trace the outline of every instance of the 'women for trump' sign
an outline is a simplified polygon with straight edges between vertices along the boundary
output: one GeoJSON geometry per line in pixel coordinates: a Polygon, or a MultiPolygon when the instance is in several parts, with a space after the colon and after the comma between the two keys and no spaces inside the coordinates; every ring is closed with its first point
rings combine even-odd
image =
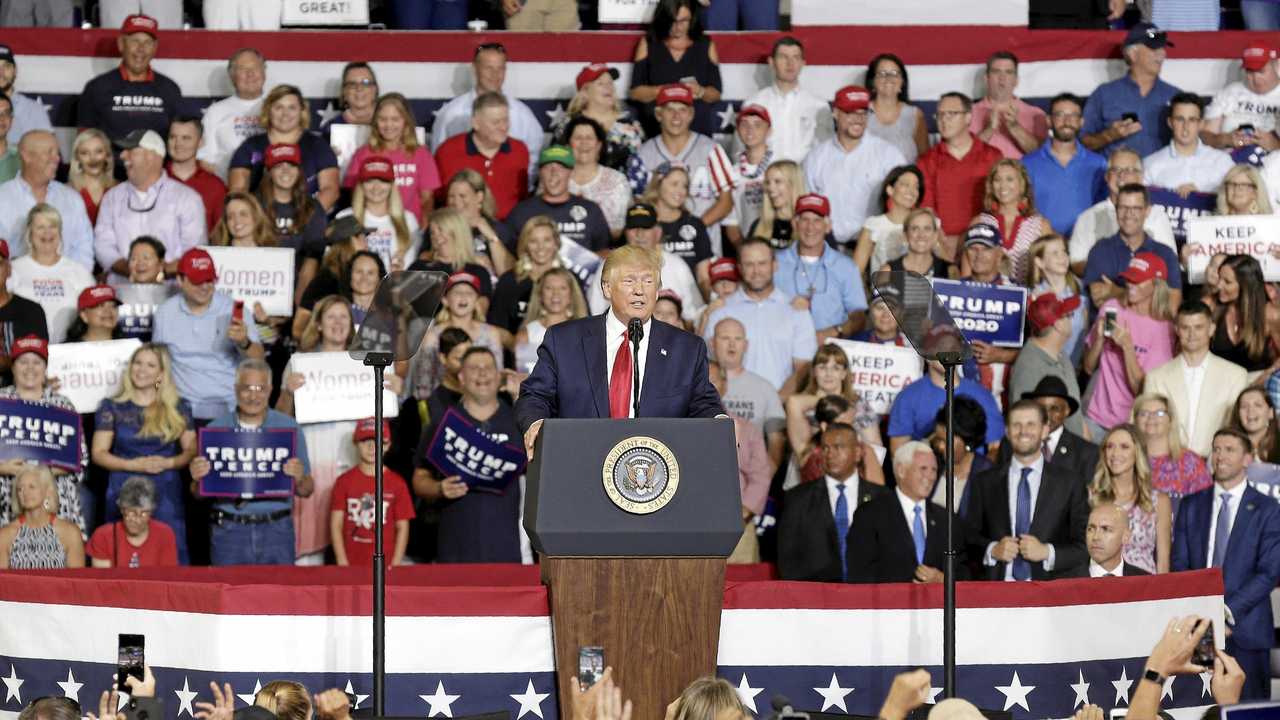
{"type": "Polygon", "coordinates": [[[49,346],[48,376],[60,379],[59,392],[70,400],[78,412],[84,414],[96,412],[102,400],[119,392],[121,388],[121,379],[135,350],[142,344],[137,338],[94,342],[57,344],[49,346]]]}

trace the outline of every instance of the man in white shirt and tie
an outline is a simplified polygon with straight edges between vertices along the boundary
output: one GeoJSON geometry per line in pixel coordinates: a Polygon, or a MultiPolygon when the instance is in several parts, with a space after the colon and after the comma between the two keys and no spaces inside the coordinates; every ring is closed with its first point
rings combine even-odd
{"type": "Polygon", "coordinates": [[[1145,571],[1122,560],[1122,548],[1130,541],[1131,535],[1129,529],[1127,512],[1114,504],[1109,503],[1096,507],[1091,511],[1086,531],[1086,539],[1090,562],[1062,576],[1072,578],[1085,578],[1137,576],[1150,575],[1145,571]]]}

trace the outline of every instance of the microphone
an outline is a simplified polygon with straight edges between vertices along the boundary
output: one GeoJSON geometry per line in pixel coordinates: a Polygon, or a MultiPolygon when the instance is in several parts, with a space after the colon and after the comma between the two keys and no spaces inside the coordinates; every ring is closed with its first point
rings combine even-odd
{"type": "Polygon", "coordinates": [[[643,322],[638,318],[633,318],[629,321],[628,328],[628,337],[633,343],[638,344],[644,337],[643,322]]]}
{"type": "Polygon", "coordinates": [[[638,318],[631,318],[628,324],[628,337],[632,344],[633,370],[633,390],[632,417],[639,417],[638,410],[640,398],[640,343],[644,336],[643,321],[638,318]]]}

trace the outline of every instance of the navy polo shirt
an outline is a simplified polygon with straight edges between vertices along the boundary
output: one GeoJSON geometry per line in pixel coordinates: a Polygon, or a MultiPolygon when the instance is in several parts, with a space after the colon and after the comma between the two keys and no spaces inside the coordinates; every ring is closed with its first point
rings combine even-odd
{"type": "Polygon", "coordinates": [[[1036,207],[1055,231],[1065,236],[1069,236],[1080,213],[1107,197],[1108,189],[1105,183],[1107,161],[1103,156],[1087,149],[1077,140],[1075,154],[1064,168],[1050,150],[1052,141],[1048,141],[1035,151],[1023,157],[1022,161],[1031,180],[1036,207]]]}
{"type": "Polygon", "coordinates": [[[1182,285],[1181,271],[1174,251],[1165,245],[1153,241],[1149,235],[1144,235],[1143,243],[1136,251],[1130,250],[1118,233],[1097,242],[1089,253],[1083,279],[1086,287],[1101,280],[1104,275],[1120,286],[1124,281],[1118,276],[1127,269],[1132,258],[1139,252],[1151,252],[1159,256],[1165,263],[1169,273],[1168,284],[1170,288],[1181,289],[1182,285]]]}
{"type": "Polygon", "coordinates": [[[1122,78],[1099,85],[1085,103],[1082,133],[1086,135],[1101,132],[1129,112],[1136,113],[1143,128],[1139,133],[1106,146],[1099,151],[1105,155],[1120,147],[1128,147],[1136,151],[1140,157],[1145,157],[1169,143],[1172,134],[1166,121],[1168,114],[1168,103],[1180,90],[1158,78],[1151,91],[1145,97],[1127,72],[1122,78]]]}

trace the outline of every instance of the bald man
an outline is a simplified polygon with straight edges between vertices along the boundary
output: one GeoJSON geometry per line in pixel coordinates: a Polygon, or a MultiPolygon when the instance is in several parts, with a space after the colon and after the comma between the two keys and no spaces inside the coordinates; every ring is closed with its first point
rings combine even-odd
{"type": "Polygon", "coordinates": [[[1122,549],[1131,539],[1127,512],[1114,504],[1105,504],[1094,508],[1089,515],[1086,531],[1086,541],[1090,562],[1086,565],[1081,565],[1062,575],[1067,578],[1076,578],[1114,576],[1144,576],[1150,573],[1127,562],[1123,562],[1122,549]]]}

